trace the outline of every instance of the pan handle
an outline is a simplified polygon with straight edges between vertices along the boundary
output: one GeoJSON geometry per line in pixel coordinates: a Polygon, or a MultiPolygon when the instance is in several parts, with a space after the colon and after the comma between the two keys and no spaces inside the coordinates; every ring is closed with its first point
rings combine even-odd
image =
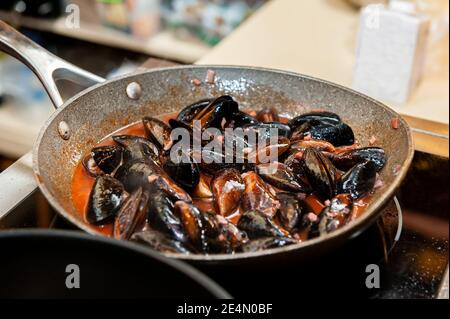
{"type": "Polygon", "coordinates": [[[55,82],[56,80],[65,79],[87,87],[105,81],[105,79],[84,70],[59,58],[51,53],[28,38],[4,22],[0,20],[0,50],[16,58],[21,61],[31,69],[38,77],[42,83],[56,108],[62,106],[64,102],[55,82]]]}

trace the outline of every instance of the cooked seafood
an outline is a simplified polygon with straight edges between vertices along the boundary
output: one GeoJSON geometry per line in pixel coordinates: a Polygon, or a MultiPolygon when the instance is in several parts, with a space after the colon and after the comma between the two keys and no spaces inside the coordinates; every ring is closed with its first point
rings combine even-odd
{"type": "Polygon", "coordinates": [[[179,113],[160,117],[145,117],[140,121],[103,140],[82,159],[72,182],[82,179],[92,185],[87,196],[72,196],[86,200],[76,207],[87,207],[81,213],[87,221],[117,239],[134,240],[162,252],[190,254],[246,253],[290,245],[335,231],[353,220],[355,207],[361,207],[359,202],[367,199],[379,184],[379,174],[387,161],[384,149],[377,147],[362,147],[356,141],[353,129],[336,114],[326,111],[317,111],[301,114],[291,119],[285,118],[274,107],[264,108],[257,112],[240,110],[237,102],[230,96],[201,100],[185,107],[179,113]],[[186,129],[190,145],[177,147],[183,140],[183,136],[172,136],[176,128],[186,129]],[[233,139],[227,141],[231,129],[233,139]]]}

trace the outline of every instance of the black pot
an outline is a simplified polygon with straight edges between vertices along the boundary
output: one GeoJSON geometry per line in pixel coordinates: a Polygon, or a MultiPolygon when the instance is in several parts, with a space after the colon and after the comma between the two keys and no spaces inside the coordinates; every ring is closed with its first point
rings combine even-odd
{"type": "Polygon", "coordinates": [[[0,298],[231,298],[227,292],[206,276],[185,263],[168,259],[157,253],[130,242],[119,241],[98,236],[92,236],[73,231],[25,230],[0,231],[0,298]]]}

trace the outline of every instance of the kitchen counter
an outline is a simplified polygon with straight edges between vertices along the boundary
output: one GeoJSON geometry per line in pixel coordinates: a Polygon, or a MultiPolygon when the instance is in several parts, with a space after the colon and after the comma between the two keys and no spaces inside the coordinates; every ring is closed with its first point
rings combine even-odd
{"type": "MultiPolygon", "coordinates": [[[[342,0],[325,0],[309,1],[287,0],[273,0],[256,13],[232,34],[199,60],[198,64],[221,64],[258,66],[292,71],[328,80],[351,88],[353,67],[355,60],[355,49],[359,12],[342,0]]],[[[429,67],[421,84],[406,105],[387,104],[404,116],[413,129],[417,149],[427,152],[448,157],[449,80],[448,63],[448,37],[437,46],[432,47],[428,53],[435,64],[439,63],[445,67],[434,69],[429,67]]]]}

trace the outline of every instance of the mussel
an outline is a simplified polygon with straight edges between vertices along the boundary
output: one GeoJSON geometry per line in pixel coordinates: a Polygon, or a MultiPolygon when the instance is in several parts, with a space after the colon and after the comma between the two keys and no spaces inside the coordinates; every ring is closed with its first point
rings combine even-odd
{"type": "Polygon", "coordinates": [[[132,235],[131,240],[135,241],[139,243],[144,244],[158,251],[170,253],[178,253],[187,254],[191,253],[191,250],[186,243],[181,242],[167,237],[163,234],[157,231],[151,230],[145,230],[143,231],[137,232],[132,235]]]}
{"type": "Polygon", "coordinates": [[[177,117],[176,120],[182,122],[187,123],[191,123],[195,116],[212,102],[212,99],[203,99],[187,106],[181,111],[179,112],[177,117]]]}
{"type": "Polygon", "coordinates": [[[305,126],[307,123],[310,127],[322,124],[337,124],[341,122],[341,118],[336,114],[331,112],[323,111],[315,111],[313,112],[305,113],[295,117],[289,121],[289,125],[293,130],[297,129],[302,126],[305,126]]]}
{"type": "Polygon", "coordinates": [[[114,237],[117,239],[129,239],[136,229],[142,227],[145,222],[147,215],[147,207],[148,195],[144,194],[143,189],[139,188],[129,196],[125,201],[119,210],[116,218],[114,224],[114,237]]]}
{"type": "Polygon", "coordinates": [[[233,128],[244,127],[242,126],[249,125],[255,125],[259,124],[259,121],[254,117],[244,112],[240,111],[238,111],[233,114],[230,119],[226,124],[226,127],[233,128]]]}
{"type": "Polygon", "coordinates": [[[282,163],[276,162],[265,164],[260,164],[256,166],[256,170],[259,175],[268,183],[277,188],[283,190],[290,192],[300,192],[307,193],[311,192],[311,188],[307,185],[300,179],[298,179],[289,167],[282,163]]]}
{"type": "Polygon", "coordinates": [[[291,193],[281,192],[277,194],[277,198],[280,203],[280,207],[277,216],[281,226],[287,230],[291,231],[297,228],[300,224],[301,220],[303,216],[307,211],[306,207],[302,201],[300,201],[297,195],[291,193]]]}
{"type": "Polygon", "coordinates": [[[92,224],[104,224],[112,221],[122,204],[125,198],[125,192],[124,187],[121,182],[114,178],[107,175],[102,175],[97,177],[94,185],[89,197],[87,212],[86,217],[87,221],[92,224]]]}
{"type": "Polygon", "coordinates": [[[184,189],[179,186],[168,176],[160,169],[156,169],[156,174],[148,176],[147,180],[149,184],[149,188],[151,192],[158,191],[163,191],[167,195],[173,200],[181,200],[187,202],[192,202],[192,199],[188,193],[184,189]]]}
{"type": "Polygon", "coordinates": [[[316,237],[320,235],[324,235],[332,232],[340,228],[346,224],[350,217],[352,206],[352,200],[349,194],[339,194],[334,198],[330,201],[330,205],[324,208],[318,217],[318,222],[314,223],[314,224],[310,231],[310,237],[316,237]]]}
{"type": "Polygon", "coordinates": [[[258,211],[248,211],[243,214],[240,218],[237,224],[238,228],[246,232],[250,239],[254,239],[264,237],[288,237],[286,232],[282,230],[274,223],[272,219],[267,216],[263,213],[258,211]]]}
{"type": "Polygon", "coordinates": [[[209,245],[215,245],[216,249],[218,248],[222,250],[222,252],[231,252],[235,251],[247,242],[248,242],[249,238],[245,230],[238,227],[229,221],[221,215],[215,215],[216,220],[216,224],[219,229],[219,236],[209,245]]]}
{"type": "Polygon", "coordinates": [[[314,190],[323,200],[330,199],[334,196],[335,192],[336,178],[336,170],[332,163],[320,152],[315,149],[311,148],[307,148],[304,152],[302,160],[303,171],[309,183],[314,190]]]}
{"type": "Polygon", "coordinates": [[[305,135],[313,139],[318,140],[323,140],[329,142],[335,146],[350,145],[354,144],[355,138],[353,131],[350,126],[342,122],[337,124],[323,124],[311,127],[310,129],[305,132],[305,135]]]}
{"type": "Polygon", "coordinates": [[[203,218],[202,213],[197,207],[189,203],[182,201],[176,201],[174,207],[174,211],[176,215],[180,218],[183,224],[185,231],[191,242],[198,250],[207,253],[208,251],[208,244],[206,230],[207,225],[203,218]]]}
{"type": "Polygon", "coordinates": [[[142,120],[147,137],[162,151],[169,151],[173,144],[171,137],[171,128],[164,122],[156,118],[150,117],[144,117],[142,120]]]}
{"type": "Polygon", "coordinates": [[[361,163],[366,161],[370,161],[374,163],[377,171],[380,171],[384,166],[386,162],[386,158],[385,153],[383,149],[378,147],[366,147],[364,148],[360,148],[341,153],[332,157],[332,161],[335,166],[339,169],[346,171],[350,169],[356,165],[356,164],[361,163]]]}
{"type": "Polygon", "coordinates": [[[157,191],[151,195],[148,202],[148,222],[151,228],[159,231],[173,239],[181,242],[185,242],[189,239],[185,231],[182,223],[179,217],[174,214],[174,204],[167,194],[161,191],[157,191]]]}
{"type": "Polygon", "coordinates": [[[215,128],[222,129],[225,125],[225,123],[230,121],[235,113],[239,111],[237,102],[230,96],[225,95],[219,97],[211,102],[210,104],[202,109],[193,117],[192,121],[200,121],[201,126],[202,130],[210,128],[215,128]]]}
{"type": "Polygon", "coordinates": [[[254,172],[247,172],[242,175],[245,185],[245,189],[241,199],[241,206],[244,211],[259,211],[265,214],[266,216],[273,217],[276,213],[280,206],[280,204],[275,195],[275,191],[267,184],[254,172]]]}
{"type": "Polygon", "coordinates": [[[96,164],[103,172],[107,174],[111,174],[120,164],[122,159],[123,149],[121,146],[113,145],[104,146],[96,147],[91,150],[91,154],[96,164]]]}
{"type": "Polygon", "coordinates": [[[173,162],[169,157],[164,163],[163,166],[164,171],[179,185],[187,191],[192,192],[197,186],[200,180],[200,170],[198,164],[191,160],[190,162],[183,162],[177,163],[173,162]]]}
{"type": "Polygon", "coordinates": [[[377,171],[377,166],[371,161],[365,161],[367,162],[360,163],[356,165],[350,170],[341,177],[337,184],[337,193],[349,193],[353,199],[357,199],[362,197],[366,195],[371,191],[372,191],[375,184],[377,171]]]}
{"type": "Polygon", "coordinates": [[[125,162],[132,160],[149,159],[149,158],[156,162],[159,162],[159,151],[157,147],[147,139],[142,137],[130,135],[117,135],[112,137],[113,140],[124,148],[123,157],[125,162]]]}
{"type": "Polygon", "coordinates": [[[158,169],[157,164],[150,160],[140,159],[132,160],[125,163],[119,167],[115,175],[118,180],[122,182],[128,192],[132,192],[138,188],[142,186],[148,185],[148,177],[154,174],[158,173],[158,169]]]}
{"type": "Polygon", "coordinates": [[[218,172],[213,179],[211,184],[216,206],[217,212],[223,216],[227,216],[235,212],[239,206],[242,194],[243,194],[245,187],[243,180],[239,171],[235,169],[225,169],[218,172]]]}

